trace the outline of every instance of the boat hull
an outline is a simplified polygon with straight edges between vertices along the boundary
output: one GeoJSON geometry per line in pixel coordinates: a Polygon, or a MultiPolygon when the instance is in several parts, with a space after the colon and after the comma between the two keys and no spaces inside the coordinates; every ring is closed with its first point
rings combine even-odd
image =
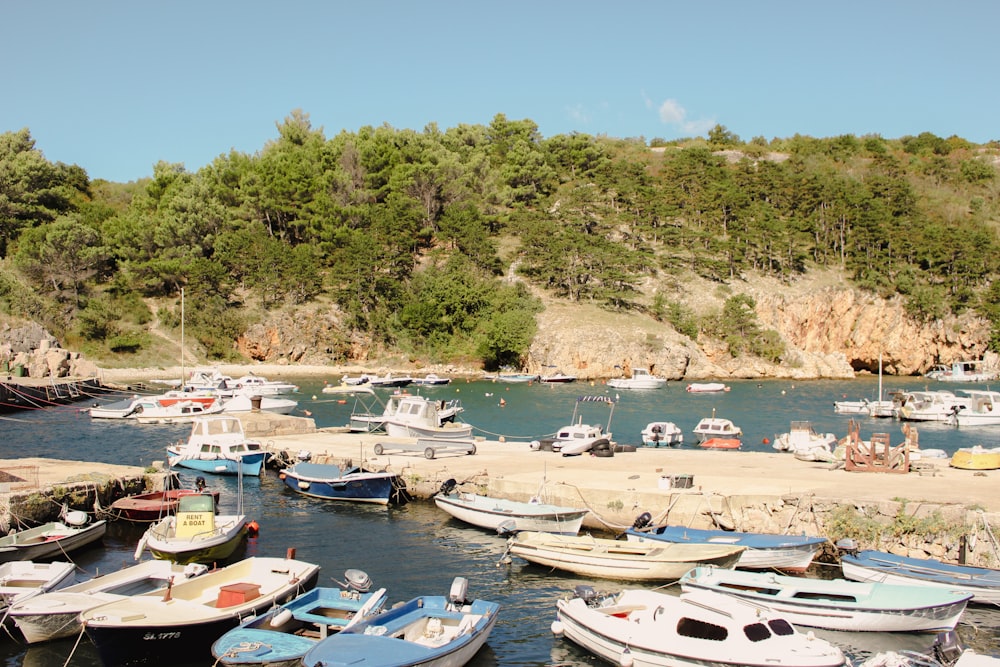
{"type": "Polygon", "coordinates": [[[585,509],[562,507],[546,504],[511,501],[467,494],[443,496],[439,494],[434,497],[435,504],[454,518],[478,527],[501,532],[535,531],[565,535],[577,535],[589,510],[585,509]]]}
{"type": "Polygon", "coordinates": [[[845,578],[856,581],[940,587],[972,594],[972,603],[1000,605],[1000,570],[944,563],[933,559],[908,558],[871,550],[867,550],[852,554],[844,554],[841,558],[841,565],[845,578]]]}
{"type": "Polygon", "coordinates": [[[70,551],[84,547],[103,538],[107,529],[106,521],[101,520],[79,528],[67,526],[58,522],[46,524],[35,529],[20,532],[0,539],[0,563],[23,560],[37,560],[61,555],[70,551]]]}
{"type": "Polygon", "coordinates": [[[389,419],[384,422],[384,428],[387,434],[392,437],[423,438],[448,439],[458,440],[471,438],[473,427],[467,424],[455,423],[447,423],[438,428],[397,422],[389,419]]]}
{"type": "MultiPolygon", "coordinates": [[[[110,506],[111,512],[116,512],[118,517],[135,522],[153,522],[175,513],[180,496],[204,493],[191,489],[172,489],[166,491],[130,496],[117,500],[110,506]]],[[[218,506],[220,491],[205,492],[213,496],[215,505],[218,506]]]]}
{"type": "Polygon", "coordinates": [[[171,457],[169,465],[183,467],[201,472],[223,475],[240,475],[256,477],[260,475],[267,455],[265,452],[243,455],[240,459],[199,459],[180,457],[171,457]]]}
{"type": "Polygon", "coordinates": [[[388,504],[396,491],[398,476],[394,473],[370,473],[366,472],[341,474],[335,465],[330,470],[337,469],[337,474],[324,475],[324,469],[330,466],[304,463],[283,470],[279,476],[287,487],[296,492],[310,497],[322,499],[377,504],[388,504]]]}

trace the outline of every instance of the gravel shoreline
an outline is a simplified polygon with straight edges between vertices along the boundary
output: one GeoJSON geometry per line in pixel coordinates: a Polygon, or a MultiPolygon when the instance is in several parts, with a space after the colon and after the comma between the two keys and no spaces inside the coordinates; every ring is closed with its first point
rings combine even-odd
{"type": "Polygon", "coordinates": [[[178,380],[184,375],[190,376],[191,370],[210,368],[230,377],[236,378],[252,374],[272,379],[303,377],[322,377],[336,383],[345,375],[359,375],[363,373],[376,373],[383,376],[386,372],[401,376],[409,374],[420,376],[431,373],[452,377],[479,378],[484,376],[483,371],[450,367],[428,367],[415,372],[411,370],[387,368],[377,364],[363,366],[359,365],[340,366],[283,364],[220,364],[207,366],[175,366],[164,368],[129,368],[115,369],[101,368],[98,373],[102,382],[121,383],[125,382],[163,380],[178,380]]]}

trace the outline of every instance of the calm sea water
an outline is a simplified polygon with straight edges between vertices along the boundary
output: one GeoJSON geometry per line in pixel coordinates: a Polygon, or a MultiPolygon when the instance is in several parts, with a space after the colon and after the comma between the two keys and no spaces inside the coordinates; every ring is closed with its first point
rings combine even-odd
{"type": "MultiPolygon", "coordinates": [[[[321,584],[341,579],[346,568],[366,570],[377,586],[386,586],[393,602],[427,594],[447,594],[454,576],[468,577],[471,595],[500,602],[502,615],[487,646],[470,665],[477,666],[601,665],[599,660],[549,632],[557,600],[571,593],[577,584],[588,584],[603,592],[628,588],[628,583],[585,579],[555,573],[518,561],[508,565],[498,563],[506,545],[502,537],[455,522],[426,501],[395,508],[362,507],[311,500],[286,489],[273,471],[263,477],[244,480],[244,510],[262,526],[259,537],[248,542],[244,555],[283,556],[291,546],[299,558],[322,565],[321,584]]],[[[641,430],[649,421],[666,420],[677,422],[691,443],[690,431],[701,418],[712,414],[731,419],[744,430],[744,450],[771,451],[763,441],[787,430],[792,420],[810,420],[817,431],[845,435],[850,417],[833,413],[833,400],[877,397],[877,377],[851,381],[735,381],[727,394],[686,394],[683,384],[671,384],[664,390],[639,392],[609,390],[603,384],[519,385],[463,381],[418,391],[439,398],[460,398],[465,408],[463,419],[476,427],[477,435],[514,441],[541,439],[570,422],[579,397],[598,394],[616,397],[613,414],[605,404],[578,402],[584,423],[608,425],[619,443],[639,443],[641,430]]],[[[17,421],[3,420],[0,458],[45,457],[140,465],[163,459],[166,444],[187,437],[188,427],[91,422],[81,405],[8,415],[17,421]]],[[[28,647],[8,636],[0,640],[0,658],[9,666],[58,667],[65,664],[93,667],[101,663],[86,638],[28,647]]],[[[103,544],[72,555],[82,578],[130,564],[142,528],[118,521],[111,525],[103,544]]],[[[927,650],[934,638],[922,635],[815,631],[856,658],[887,650],[927,650]]],[[[321,393],[325,379],[301,378],[298,415],[308,410],[319,427],[347,425],[356,399],[321,393]]],[[[982,652],[1000,656],[1000,610],[976,608],[967,611],[959,628],[962,641],[982,652]]],[[[976,444],[995,445],[1000,429],[961,430],[937,425],[919,426],[921,447],[953,450],[976,444]]],[[[222,511],[236,510],[237,480],[210,476],[209,486],[222,490],[222,511]]],[[[861,419],[861,433],[890,432],[894,443],[902,439],[898,421],[861,419]]],[[[885,378],[884,391],[923,388],[926,380],[885,378]]],[[[212,665],[212,656],[168,656],[162,664],[212,665]]],[[[194,474],[181,474],[186,485],[193,485],[194,474]]],[[[963,388],[936,383],[931,388],[963,388]]]]}

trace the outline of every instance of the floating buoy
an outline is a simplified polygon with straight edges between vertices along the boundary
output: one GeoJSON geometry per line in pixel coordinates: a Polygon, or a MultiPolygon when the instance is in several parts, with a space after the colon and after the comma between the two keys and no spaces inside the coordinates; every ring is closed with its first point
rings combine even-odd
{"type": "Polygon", "coordinates": [[[502,435],[498,437],[498,442],[503,443],[506,441],[505,438],[506,437],[502,435]]]}
{"type": "Polygon", "coordinates": [[[504,407],[506,404],[506,403],[505,399],[501,397],[501,398],[499,403],[500,407],[504,407]]]}
{"type": "Polygon", "coordinates": [[[558,621],[553,621],[550,627],[551,631],[555,636],[560,637],[563,635],[564,629],[562,622],[557,620],[558,621]]]}
{"type": "Polygon", "coordinates": [[[761,443],[766,445],[770,443],[769,439],[766,437],[764,437],[761,443]]]}
{"type": "Polygon", "coordinates": [[[312,400],[317,400],[317,396],[316,395],[312,395],[312,400]]]}
{"type": "Polygon", "coordinates": [[[312,414],[312,412],[306,409],[304,409],[303,412],[306,416],[311,416],[312,414]]]}
{"type": "Polygon", "coordinates": [[[248,536],[252,538],[257,537],[259,533],[259,524],[254,520],[247,524],[248,536]]]}

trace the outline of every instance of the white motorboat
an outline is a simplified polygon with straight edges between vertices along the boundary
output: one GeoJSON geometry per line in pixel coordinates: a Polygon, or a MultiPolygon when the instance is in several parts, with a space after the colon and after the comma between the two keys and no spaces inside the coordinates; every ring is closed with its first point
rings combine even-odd
{"type": "Polygon", "coordinates": [[[577,376],[563,373],[561,370],[557,370],[553,373],[544,375],[539,378],[539,381],[543,383],[569,383],[577,381],[577,376]]]}
{"type": "Polygon", "coordinates": [[[832,462],[834,458],[834,449],[838,440],[835,434],[831,433],[820,434],[816,432],[809,421],[791,421],[790,431],[775,436],[772,446],[776,451],[789,452],[801,460],[832,462]]]}
{"type": "Polygon", "coordinates": [[[967,404],[956,411],[944,421],[947,423],[961,427],[992,425],[1000,424],[1000,391],[984,390],[960,390],[967,398],[967,404]]]}
{"type": "Polygon", "coordinates": [[[686,390],[689,393],[711,393],[726,392],[730,391],[730,387],[722,383],[715,382],[713,383],[691,383],[687,385],[686,390]]]}
{"type": "Polygon", "coordinates": [[[9,607],[20,602],[29,600],[47,592],[58,589],[71,583],[75,567],[73,563],[61,561],[43,563],[23,560],[0,563],[0,613],[5,621],[9,613],[9,607]]]}
{"type": "Polygon", "coordinates": [[[946,390],[934,390],[930,391],[910,391],[902,394],[898,411],[899,420],[910,421],[946,421],[961,409],[966,407],[971,402],[969,398],[960,398],[950,391],[946,390]]]}
{"type": "Polygon", "coordinates": [[[171,580],[178,581],[206,572],[207,567],[202,565],[181,565],[161,560],[147,560],[139,564],[39,595],[12,605],[9,615],[28,643],[37,643],[62,638],[78,636],[81,629],[78,617],[83,612],[95,606],[120,599],[125,597],[164,589],[171,580]]]}
{"type": "Polygon", "coordinates": [[[454,518],[479,527],[495,531],[502,534],[523,531],[535,531],[567,535],[575,535],[579,532],[584,518],[589,513],[589,509],[560,506],[542,502],[538,496],[528,501],[516,501],[457,491],[454,478],[444,482],[434,498],[435,504],[454,518]]]}
{"type": "Polygon", "coordinates": [[[612,664],[640,667],[684,666],[803,667],[839,667],[848,663],[841,649],[811,633],[801,633],[778,612],[725,595],[701,591],[677,596],[652,590],[629,589],[613,595],[600,596],[588,586],[579,586],[574,597],[557,601],[557,621],[551,626],[555,635],[563,636],[612,664]]]}
{"type": "Polygon", "coordinates": [[[381,376],[376,375],[368,376],[368,384],[377,388],[381,387],[400,388],[408,386],[412,383],[412,378],[408,376],[394,376],[390,371],[381,376]]]}
{"type": "Polygon", "coordinates": [[[433,373],[430,373],[422,377],[415,377],[411,378],[413,385],[420,386],[441,386],[449,384],[451,382],[451,378],[439,376],[433,373]]]}
{"type": "Polygon", "coordinates": [[[575,404],[570,424],[559,429],[552,438],[532,442],[530,446],[534,450],[548,449],[555,452],[560,452],[565,456],[573,456],[592,451],[599,456],[613,455],[611,444],[612,432],[604,430],[600,424],[591,425],[582,423],[583,416],[580,411],[581,404],[592,403],[605,404],[609,406],[608,425],[609,430],[613,416],[615,404],[614,398],[604,395],[591,395],[578,397],[575,404]]]}
{"type": "Polygon", "coordinates": [[[698,437],[699,445],[706,448],[713,448],[734,449],[739,448],[742,435],[742,430],[729,419],[715,417],[714,409],[712,417],[702,418],[692,431],[698,437]]]}
{"type": "Polygon", "coordinates": [[[683,433],[679,426],[672,422],[665,421],[649,422],[641,432],[642,445],[650,447],[669,446],[676,446],[683,444],[683,433]]]}
{"type": "Polygon", "coordinates": [[[394,403],[394,411],[384,418],[384,429],[390,437],[424,437],[442,439],[469,439],[472,435],[473,427],[468,424],[454,421],[454,417],[461,411],[461,403],[456,399],[449,401],[437,401],[418,395],[401,395],[394,403]]]}
{"type": "Polygon", "coordinates": [[[167,447],[168,463],[171,467],[182,467],[215,474],[241,474],[251,476],[259,476],[269,455],[260,442],[247,438],[244,433],[241,421],[236,416],[221,415],[194,419],[189,437],[186,441],[175,443],[167,447]]]}
{"type": "Polygon", "coordinates": [[[299,404],[296,400],[267,395],[259,396],[254,396],[244,393],[238,393],[229,398],[222,399],[222,413],[228,414],[253,412],[257,411],[285,415],[291,414],[299,404]]]}
{"type": "Polygon", "coordinates": [[[179,401],[167,403],[155,397],[143,399],[132,411],[127,418],[141,424],[172,424],[188,422],[198,418],[221,413],[223,408],[222,401],[214,398],[211,403],[196,399],[179,401]]]}
{"type": "Polygon", "coordinates": [[[937,365],[924,376],[940,381],[955,382],[989,382],[995,380],[998,375],[995,371],[986,369],[983,361],[956,361],[950,365],[937,365]]]}
{"type": "Polygon", "coordinates": [[[50,522],[31,528],[20,530],[12,530],[6,535],[0,537],[0,562],[40,560],[59,556],[102,539],[107,529],[107,522],[103,520],[91,522],[84,512],[64,512],[63,516],[67,520],[50,522]]]}
{"type": "Polygon", "coordinates": [[[244,619],[286,602],[316,586],[320,566],[292,558],[252,557],[173,585],[162,591],[129,596],[91,608],[79,615],[84,630],[95,646],[102,663],[106,665],[121,665],[142,662],[161,664],[172,656],[209,656],[213,642],[244,619]]]}
{"type": "Polygon", "coordinates": [[[535,564],[570,572],[583,576],[635,581],[675,581],[697,565],[712,565],[721,568],[731,568],[737,562],[745,547],[728,545],[660,543],[627,541],[594,537],[590,535],[559,535],[530,531],[519,532],[508,540],[507,552],[535,564]]]}
{"type": "Polygon", "coordinates": [[[902,632],[939,632],[954,629],[971,598],[971,593],[909,585],[901,585],[795,576],[708,567],[697,567],[684,574],[680,581],[683,590],[709,590],[738,597],[769,607],[782,614],[795,625],[843,631],[902,632]]]}
{"type": "Polygon", "coordinates": [[[647,368],[635,368],[628,377],[610,378],[606,383],[608,387],[619,389],[658,389],[664,387],[667,381],[664,377],[653,375],[647,368]]]}

